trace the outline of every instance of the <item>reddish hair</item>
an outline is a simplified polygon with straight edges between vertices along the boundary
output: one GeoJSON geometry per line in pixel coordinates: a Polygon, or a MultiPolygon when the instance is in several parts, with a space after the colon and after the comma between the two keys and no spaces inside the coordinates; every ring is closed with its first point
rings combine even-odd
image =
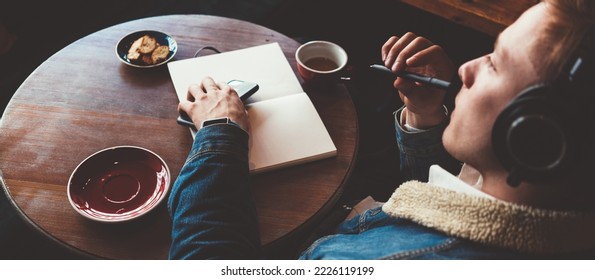
{"type": "Polygon", "coordinates": [[[560,74],[570,54],[576,49],[578,45],[585,36],[593,27],[595,23],[595,1],[591,0],[544,0],[550,15],[549,24],[546,28],[545,34],[542,34],[543,44],[547,45],[544,57],[534,58],[541,63],[546,63],[541,65],[542,73],[545,80],[550,81],[560,74]]]}

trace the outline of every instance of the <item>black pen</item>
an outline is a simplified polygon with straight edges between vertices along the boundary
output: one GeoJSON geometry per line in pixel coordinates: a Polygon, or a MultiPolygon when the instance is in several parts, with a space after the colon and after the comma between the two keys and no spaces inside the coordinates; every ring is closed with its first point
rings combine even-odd
{"type": "Polygon", "coordinates": [[[390,69],[382,65],[374,64],[369,67],[375,70],[389,74],[393,76],[401,77],[413,81],[418,82],[422,84],[428,85],[440,89],[450,89],[451,83],[447,81],[441,80],[437,78],[425,76],[405,71],[401,71],[394,74],[390,69]]]}

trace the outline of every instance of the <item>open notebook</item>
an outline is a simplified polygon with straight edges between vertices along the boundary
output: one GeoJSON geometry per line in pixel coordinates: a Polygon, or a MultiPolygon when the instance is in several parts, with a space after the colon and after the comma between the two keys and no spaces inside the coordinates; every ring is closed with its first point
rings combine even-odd
{"type": "MultiPolygon", "coordinates": [[[[251,173],[257,173],[335,156],[336,148],[318,113],[293,72],[278,43],[267,44],[223,53],[171,62],[167,64],[178,98],[185,99],[189,85],[199,82],[208,75],[218,82],[226,82],[234,79],[254,82],[259,84],[259,90],[251,97],[246,102],[251,128],[249,161],[251,173]]],[[[192,130],[193,138],[196,133],[192,130]]]]}

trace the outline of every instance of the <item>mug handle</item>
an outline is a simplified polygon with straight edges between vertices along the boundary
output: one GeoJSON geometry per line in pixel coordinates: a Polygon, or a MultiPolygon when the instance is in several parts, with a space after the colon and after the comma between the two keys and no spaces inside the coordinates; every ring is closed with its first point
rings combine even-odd
{"type": "Polygon", "coordinates": [[[351,81],[356,75],[356,70],[355,66],[348,64],[339,72],[339,80],[342,81],[351,81]]]}

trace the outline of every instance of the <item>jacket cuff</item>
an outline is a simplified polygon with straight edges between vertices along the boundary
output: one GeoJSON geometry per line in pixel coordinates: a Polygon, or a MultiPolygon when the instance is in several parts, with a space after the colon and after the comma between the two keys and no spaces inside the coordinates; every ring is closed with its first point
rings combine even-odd
{"type": "Polygon", "coordinates": [[[228,124],[222,124],[220,125],[213,125],[202,128],[196,133],[193,145],[189,155],[188,161],[192,160],[195,156],[208,152],[222,152],[235,155],[239,157],[248,157],[248,145],[249,137],[248,133],[236,125],[228,124]]]}
{"type": "Polygon", "coordinates": [[[407,131],[401,124],[401,114],[405,107],[405,105],[393,113],[395,122],[396,138],[398,146],[401,152],[413,156],[427,156],[436,154],[437,151],[443,150],[442,139],[442,135],[449,122],[449,118],[447,118],[435,127],[418,131],[407,131]]]}

